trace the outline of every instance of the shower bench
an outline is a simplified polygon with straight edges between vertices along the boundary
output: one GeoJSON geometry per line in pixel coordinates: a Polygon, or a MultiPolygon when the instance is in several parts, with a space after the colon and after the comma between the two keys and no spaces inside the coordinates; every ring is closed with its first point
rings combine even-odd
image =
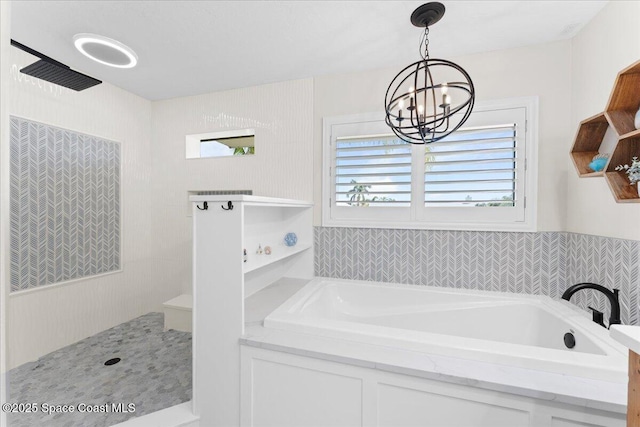
{"type": "Polygon", "coordinates": [[[170,329],[187,332],[192,332],[192,319],[193,297],[189,294],[183,294],[163,303],[164,321],[164,329],[165,331],[170,329]]]}

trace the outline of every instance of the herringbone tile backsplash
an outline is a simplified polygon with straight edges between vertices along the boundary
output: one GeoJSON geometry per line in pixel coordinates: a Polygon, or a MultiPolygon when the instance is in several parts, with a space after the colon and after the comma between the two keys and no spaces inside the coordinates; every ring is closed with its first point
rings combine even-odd
{"type": "MultiPolygon", "coordinates": [[[[640,286],[640,242],[627,240],[560,232],[514,233],[461,231],[413,230],[315,227],[315,274],[320,276],[424,285],[548,295],[558,299],[569,285],[580,282],[589,281],[621,289],[620,297],[623,323],[639,324],[638,293],[640,286]]],[[[590,305],[609,312],[605,299],[594,292],[587,291],[576,294],[572,300],[585,309],[590,305]]]]}
{"type": "MultiPolygon", "coordinates": [[[[640,324],[640,313],[638,295],[640,291],[640,242],[636,241],[572,233],[566,233],[567,239],[567,256],[566,279],[567,285],[583,282],[592,282],[604,285],[609,288],[620,288],[621,315],[623,323],[636,325],[640,324]]],[[[601,311],[604,307],[608,318],[608,304],[600,294],[594,291],[588,291],[580,294],[576,294],[578,303],[585,309],[589,306],[598,307],[601,311]]]]}
{"type": "Polygon", "coordinates": [[[11,292],[117,270],[120,265],[120,147],[118,143],[20,118],[10,117],[10,249],[11,255],[10,274],[11,292]]]}

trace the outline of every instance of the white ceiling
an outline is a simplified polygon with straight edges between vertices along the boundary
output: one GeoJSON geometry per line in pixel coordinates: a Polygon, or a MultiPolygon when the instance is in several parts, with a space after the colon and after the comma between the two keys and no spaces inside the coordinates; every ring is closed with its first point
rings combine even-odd
{"type": "MultiPolygon", "coordinates": [[[[12,1],[12,38],[73,68],[151,100],[157,100],[307,77],[405,65],[418,59],[418,45],[422,30],[412,26],[409,21],[410,14],[423,1],[12,1]],[[74,49],[72,40],[73,34],[85,32],[99,34],[118,40],[134,49],[139,57],[138,66],[132,69],[111,68],[93,62],[74,49]]],[[[607,1],[441,1],[447,8],[444,18],[430,29],[430,56],[446,58],[570,38],[602,9],[607,1]]]]}

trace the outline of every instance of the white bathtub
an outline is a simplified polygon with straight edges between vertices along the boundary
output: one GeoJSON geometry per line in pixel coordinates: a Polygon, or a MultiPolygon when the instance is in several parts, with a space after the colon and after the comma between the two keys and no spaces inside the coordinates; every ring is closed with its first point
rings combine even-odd
{"type": "Polygon", "coordinates": [[[267,317],[264,322],[265,327],[317,335],[421,352],[540,370],[608,381],[624,381],[627,376],[627,349],[610,339],[608,330],[592,322],[585,313],[564,302],[554,301],[549,297],[454,289],[323,278],[316,278],[267,317]],[[564,345],[564,335],[569,332],[574,335],[576,344],[571,350],[564,345]]]}

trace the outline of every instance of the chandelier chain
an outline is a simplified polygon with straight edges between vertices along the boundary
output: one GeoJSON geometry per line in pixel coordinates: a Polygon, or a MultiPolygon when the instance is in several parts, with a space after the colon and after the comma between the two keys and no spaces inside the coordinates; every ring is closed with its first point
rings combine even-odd
{"type": "Polygon", "coordinates": [[[429,41],[428,37],[429,33],[429,27],[427,26],[426,25],[423,35],[422,35],[419,47],[419,52],[422,58],[425,60],[429,59],[429,41]]]}

